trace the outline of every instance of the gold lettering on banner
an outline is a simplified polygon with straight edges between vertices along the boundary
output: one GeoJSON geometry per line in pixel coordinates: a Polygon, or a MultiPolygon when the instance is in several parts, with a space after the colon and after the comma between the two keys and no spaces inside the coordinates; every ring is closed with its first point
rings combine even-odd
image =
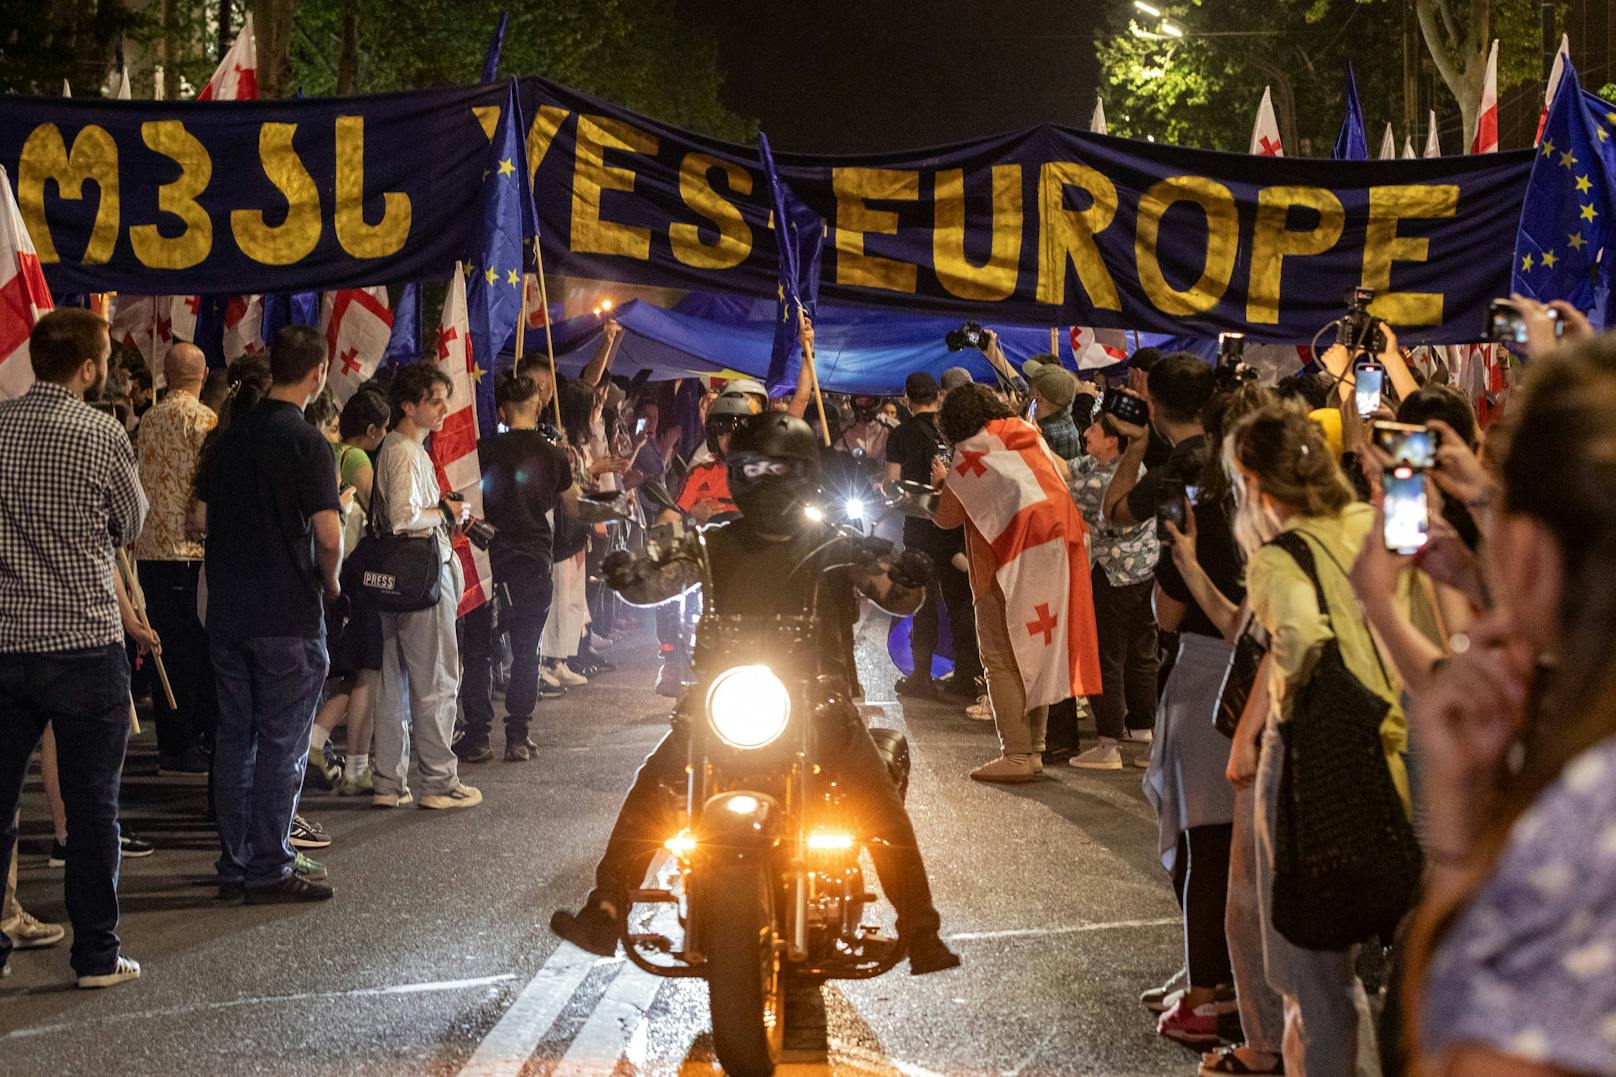
{"type": "Polygon", "coordinates": [[[952,296],[973,301],[1000,301],[1012,295],[1017,284],[1023,228],[1022,175],[1020,164],[993,165],[992,172],[991,243],[988,259],[982,266],[972,265],[965,253],[965,224],[964,177],[962,169],[939,171],[934,186],[935,214],[933,238],[934,269],[940,283],[952,296]]]}
{"type": "Polygon", "coordinates": [[[364,120],[363,116],[338,116],[335,122],[335,229],[338,241],[346,252],[355,258],[381,258],[396,253],[408,239],[413,217],[413,209],[409,194],[402,192],[385,192],[382,197],[382,216],[376,224],[368,223],[365,216],[365,195],[364,120]]]}
{"type": "Polygon", "coordinates": [[[1177,176],[1160,181],[1149,188],[1139,202],[1135,252],[1140,283],[1151,302],[1166,315],[1180,316],[1204,313],[1219,304],[1231,281],[1239,242],[1239,217],[1234,195],[1223,184],[1198,176],[1177,176]],[[1171,206],[1184,201],[1196,203],[1204,213],[1207,231],[1204,261],[1199,278],[1185,290],[1176,289],[1166,279],[1158,258],[1158,241],[1161,222],[1171,206]]]}
{"type": "Polygon", "coordinates": [[[552,105],[544,105],[539,108],[530,125],[526,148],[530,173],[530,181],[535,177],[542,162],[549,150],[557,133],[569,114],[568,110],[552,105]]]}
{"type": "Polygon", "coordinates": [[[472,111],[483,131],[486,138],[492,141],[496,132],[501,112],[501,106],[473,106],[472,111]]]}
{"type": "Polygon", "coordinates": [[[670,239],[673,256],[683,264],[700,269],[725,269],[738,265],[746,259],[752,250],[753,238],[739,207],[718,193],[708,178],[713,169],[722,169],[730,190],[741,195],[749,194],[754,186],[751,174],[740,165],[699,153],[685,154],[680,170],[680,194],[686,205],[712,222],[718,233],[717,241],[709,244],[702,241],[699,226],[686,223],[675,223],[670,226],[670,239]]]}
{"type": "Polygon", "coordinates": [[[85,126],[76,136],[69,152],[56,124],[42,124],[32,131],[22,147],[18,167],[18,206],[42,265],[59,262],[44,210],[44,192],[47,181],[56,183],[58,198],[78,200],[84,198],[83,184],[93,180],[99,192],[96,216],[89,241],[80,261],[84,264],[105,264],[112,256],[119,229],[120,200],[117,144],[102,126],[85,126]]]}
{"type": "Polygon", "coordinates": [[[571,250],[576,253],[620,255],[644,261],[650,258],[649,228],[606,220],[601,215],[601,191],[606,190],[633,192],[636,174],[632,169],[606,165],[604,155],[606,149],[622,150],[648,156],[656,154],[659,143],[656,137],[613,118],[579,115],[577,122],[575,164],[572,195],[571,250]]]}
{"type": "Polygon", "coordinates": [[[1039,183],[1040,237],[1037,297],[1040,303],[1056,306],[1064,304],[1067,260],[1074,264],[1081,284],[1094,308],[1118,311],[1122,309],[1115,284],[1094,239],[1111,224],[1118,205],[1114,183],[1094,169],[1074,162],[1056,161],[1042,164],[1039,183]],[[1091,205],[1078,211],[1066,208],[1065,193],[1068,187],[1077,187],[1090,195],[1091,205]]]}
{"type": "Polygon", "coordinates": [[[1335,194],[1324,188],[1300,186],[1273,186],[1259,190],[1247,303],[1247,322],[1261,324],[1278,324],[1284,258],[1321,254],[1333,247],[1341,238],[1345,221],[1343,206],[1335,194]],[[1317,211],[1320,221],[1312,228],[1304,231],[1287,229],[1288,216],[1294,205],[1317,211]]]}
{"type": "Polygon", "coordinates": [[[149,148],[175,161],[180,167],[180,176],[158,188],[158,210],[180,218],[185,226],[179,235],[171,238],[163,235],[156,224],[134,225],[129,230],[130,242],[137,259],[150,268],[178,270],[198,265],[208,257],[212,244],[212,222],[207,212],[196,200],[207,188],[211,179],[212,163],[205,146],[185,129],[180,120],[145,121],[141,126],[142,138],[149,148]]]}
{"type": "Polygon", "coordinates": [[[1396,326],[1440,325],[1443,318],[1444,294],[1390,291],[1393,262],[1426,262],[1429,252],[1429,238],[1398,235],[1399,221],[1405,218],[1449,218],[1456,215],[1459,188],[1455,185],[1410,185],[1370,187],[1369,214],[1365,240],[1362,283],[1378,293],[1371,306],[1372,312],[1396,326]]]}
{"type": "Polygon", "coordinates": [[[838,283],[909,293],[916,291],[917,268],[914,264],[865,253],[865,234],[897,235],[899,219],[898,212],[871,208],[866,200],[897,201],[917,201],[919,194],[919,171],[861,167],[839,167],[832,170],[833,189],[836,197],[835,239],[838,283]]]}
{"type": "Polygon", "coordinates": [[[293,147],[296,123],[265,123],[260,127],[259,152],[266,176],[287,201],[287,210],[280,225],[269,225],[264,211],[239,209],[231,212],[231,227],[238,246],[249,258],[266,265],[289,265],[300,261],[315,249],[322,231],[321,209],[318,188],[293,147]]]}

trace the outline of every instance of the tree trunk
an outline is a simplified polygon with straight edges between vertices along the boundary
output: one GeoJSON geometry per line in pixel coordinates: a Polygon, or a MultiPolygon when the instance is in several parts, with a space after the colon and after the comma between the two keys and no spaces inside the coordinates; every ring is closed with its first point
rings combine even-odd
{"type": "Polygon", "coordinates": [[[261,97],[280,97],[285,95],[291,82],[290,50],[292,22],[297,0],[252,0],[258,60],[258,86],[261,97]]]}
{"type": "Polygon", "coordinates": [[[1461,24],[1453,15],[1446,0],[1414,0],[1416,14],[1423,39],[1441,77],[1459,105],[1463,124],[1461,152],[1467,152],[1474,134],[1483,86],[1489,43],[1485,35],[1490,22],[1490,3],[1486,0],[1477,0],[1468,6],[1468,23],[1461,24]],[[1457,32],[1463,32],[1463,40],[1457,38],[1457,32]]]}
{"type": "Polygon", "coordinates": [[[218,0],[217,60],[221,62],[233,44],[235,32],[231,24],[231,0],[218,0]]]}
{"type": "Polygon", "coordinates": [[[352,95],[357,91],[360,57],[359,50],[360,0],[345,0],[342,30],[342,47],[337,69],[336,94],[340,96],[352,95]]]}

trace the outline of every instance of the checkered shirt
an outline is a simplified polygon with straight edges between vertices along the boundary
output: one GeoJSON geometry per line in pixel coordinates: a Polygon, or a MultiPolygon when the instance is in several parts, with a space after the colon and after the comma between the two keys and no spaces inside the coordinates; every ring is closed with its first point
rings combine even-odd
{"type": "Polygon", "coordinates": [[[0,403],[0,611],[0,653],[40,654],[93,648],[121,642],[124,637],[113,580],[115,549],[135,541],[149,506],[137,476],[134,452],[125,430],[113,417],[93,409],[61,385],[37,381],[22,397],[0,403]]]}

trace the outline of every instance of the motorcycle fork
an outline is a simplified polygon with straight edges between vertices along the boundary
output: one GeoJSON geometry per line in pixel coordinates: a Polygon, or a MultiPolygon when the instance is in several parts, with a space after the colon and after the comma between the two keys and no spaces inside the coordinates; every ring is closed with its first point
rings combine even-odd
{"type": "Polygon", "coordinates": [[[789,903],[787,909],[788,958],[799,962],[807,959],[809,885],[807,868],[803,813],[807,804],[807,769],[800,757],[793,765],[792,772],[786,786],[787,802],[787,818],[793,821],[794,827],[789,874],[789,903]]]}

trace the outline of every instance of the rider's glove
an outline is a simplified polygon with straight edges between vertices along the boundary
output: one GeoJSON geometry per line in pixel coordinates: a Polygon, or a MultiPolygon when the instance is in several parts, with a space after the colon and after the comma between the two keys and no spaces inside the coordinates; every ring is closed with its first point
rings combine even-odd
{"type": "Polygon", "coordinates": [[[934,577],[934,567],[931,558],[923,552],[913,549],[905,549],[896,559],[888,569],[888,577],[895,585],[908,589],[923,589],[934,577]]]}

